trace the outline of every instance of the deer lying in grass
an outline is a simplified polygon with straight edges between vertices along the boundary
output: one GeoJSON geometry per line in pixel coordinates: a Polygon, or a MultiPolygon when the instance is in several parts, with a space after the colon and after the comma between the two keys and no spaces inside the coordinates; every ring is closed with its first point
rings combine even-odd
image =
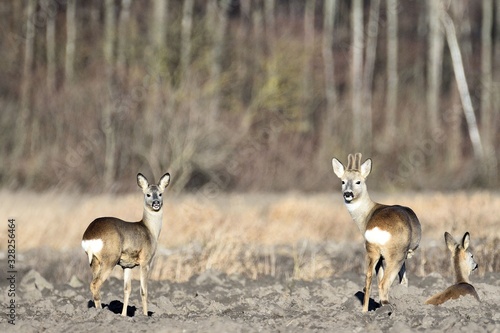
{"type": "Polygon", "coordinates": [[[383,205],[372,201],[367,191],[366,180],[371,171],[371,159],[368,159],[361,165],[361,153],[355,155],[349,154],[347,168],[336,158],[332,159],[334,173],[341,179],[344,202],[352,218],[365,238],[366,256],[366,271],[365,290],[362,312],[368,311],[373,271],[377,271],[379,293],[381,304],[389,304],[388,295],[389,289],[399,272],[401,284],[407,285],[405,259],[411,257],[418,246],[421,238],[421,227],[418,219],[414,212],[408,207],[383,205]]]}
{"type": "Polygon", "coordinates": [[[140,287],[144,315],[148,315],[147,306],[147,285],[148,273],[157,248],[157,242],[161,230],[163,211],[162,213],[163,201],[162,194],[169,183],[171,176],[167,173],[162,176],[158,185],[150,185],[145,177],[140,172],[137,176],[137,182],[144,194],[144,208],[142,220],[134,223],[124,221],[114,217],[103,217],[95,219],[88,227],[83,235],[82,246],[87,254],[93,277],[90,287],[96,308],[101,308],[101,300],[100,289],[103,283],[109,276],[115,265],[121,266],[124,271],[124,298],[122,316],[126,316],[129,298],[131,291],[131,269],[140,266],[140,287]]]}
{"type": "Polygon", "coordinates": [[[451,253],[451,257],[456,279],[456,283],[445,290],[433,296],[426,301],[425,304],[439,305],[451,299],[456,299],[462,296],[469,295],[473,296],[476,300],[480,301],[479,297],[474,287],[470,283],[469,276],[471,272],[477,269],[477,265],[471,253],[468,249],[470,241],[470,236],[467,231],[464,235],[461,244],[458,244],[448,232],[444,232],[445,240],[447,246],[451,253]]]}

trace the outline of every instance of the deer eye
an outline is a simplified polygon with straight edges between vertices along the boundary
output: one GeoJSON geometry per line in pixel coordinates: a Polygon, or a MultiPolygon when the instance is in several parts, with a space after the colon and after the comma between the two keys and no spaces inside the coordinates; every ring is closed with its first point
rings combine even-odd
{"type": "Polygon", "coordinates": [[[151,198],[151,194],[149,193],[145,195],[149,198],[150,196],[151,198]]]}
{"type": "Polygon", "coordinates": [[[361,184],[361,181],[356,181],[356,184],[359,185],[361,184]]]}
{"type": "Polygon", "coordinates": [[[345,185],[345,181],[340,182],[343,184],[341,185],[345,185]]]}
{"type": "Polygon", "coordinates": [[[159,197],[162,197],[162,195],[163,194],[159,193],[159,197]]]}

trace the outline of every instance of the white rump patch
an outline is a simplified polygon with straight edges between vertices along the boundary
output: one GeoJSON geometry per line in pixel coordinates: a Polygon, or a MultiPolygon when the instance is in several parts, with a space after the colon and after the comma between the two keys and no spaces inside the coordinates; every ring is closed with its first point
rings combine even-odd
{"type": "Polygon", "coordinates": [[[377,227],[374,228],[366,231],[364,236],[366,240],[370,243],[372,243],[380,245],[384,245],[389,241],[391,237],[390,233],[377,227]]]}
{"type": "Polygon", "coordinates": [[[89,240],[82,240],[82,247],[88,255],[89,261],[89,265],[92,261],[92,257],[94,253],[95,254],[101,251],[103,246],[103,241],[100,239],[93,239],[89,240]]]}

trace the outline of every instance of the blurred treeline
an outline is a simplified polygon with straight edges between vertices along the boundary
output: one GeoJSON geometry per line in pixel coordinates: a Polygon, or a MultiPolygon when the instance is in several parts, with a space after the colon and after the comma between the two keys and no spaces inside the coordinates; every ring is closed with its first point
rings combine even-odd
{"type": "Polygon", "coordinates": [[[54,189],[89,191],[128,191],[135,188],[135,173],[158,176],[167,170],[172,174],[175,190],[202,190],[209,195],[221,190],[326,190],[339,186],[330,168],[333,155],[344,161],[348,152],[359,151],[374,159],[374,188],[451,189],[472,186],[496,187],[499,145],[500,71],[500,0],[419,0],[229,0],[155,0],[143,1],[121,0],[4,0],[0,2],[0,93],[0,184],[7,188],[54,189]]]}

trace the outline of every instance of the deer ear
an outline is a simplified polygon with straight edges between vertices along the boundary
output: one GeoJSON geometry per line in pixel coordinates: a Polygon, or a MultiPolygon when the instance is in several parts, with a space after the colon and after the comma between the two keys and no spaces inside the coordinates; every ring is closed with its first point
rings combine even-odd
{"type": "Polygon", "coordinates": [[[371,159],[367,159],[361,166],[360,169],[361,175],[365,178],[370,174],[372,166],[372,162],[371,159]]]}
{"type": "Polygon", "coordinates": [[[149,184],[148,181],[145,176],[140,173],[138,173],[137,178],[137,182],[139,187],[144,191],[148,188],[149,184]]]}
{"type": "Polygon", "coordinates": [[[451,252],[455,251],[456,246],[458,245],[452,236],[447,232],[446,231],[444,235],[445,239],[445,242],[448,248],[451,252]]]}
{"type": "Polygon", "coordinates": [[[333,170],[337,177],[342,178],[343,174],[344,176],[345,170],[343,165],[338,159],[334,158],[333,157],[332,162],[333,170]]]}
{"type": "Polygon", "coordinates": [[[470,242],[470,235],[467,231],[464,235],[463,239],[462,240],[462,247],[466,250],[468,249],[470,242]]]}
{"type": "Polygon", "coordinates": [[[162,192],[169,184],[170,182],[170,175],[169,173],[165,173],[160,179],[158,185],[162,192]]]}

